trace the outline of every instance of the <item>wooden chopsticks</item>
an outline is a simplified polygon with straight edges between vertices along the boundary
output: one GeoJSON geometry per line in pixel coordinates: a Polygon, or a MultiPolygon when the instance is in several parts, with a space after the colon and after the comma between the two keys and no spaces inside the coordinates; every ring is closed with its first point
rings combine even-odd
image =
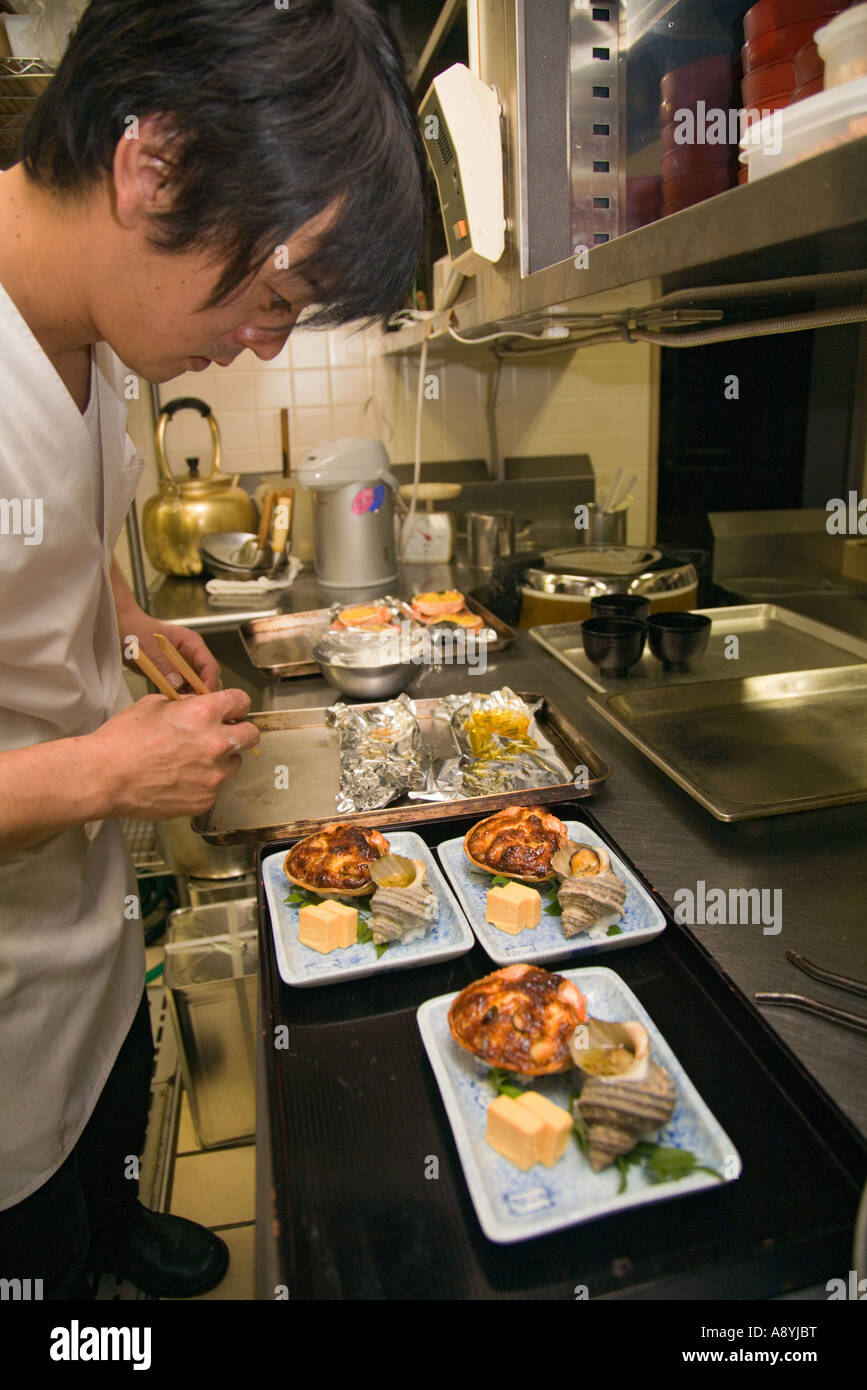
{"type": "MultiPolygon", "coordinates": [[[[156,642],[167,659],[198,694],[210,693],[207,687],[195,671],[164,634],[154,634],[156,642]]],[[[182,697],[146,654],[140,650],[135,660],[140,670],[157,688],[166,697],[173,700],[178,700],[182,697]]],[[[254,745],[251,750],[256,757],[261,757],[260,749],[254,745]]]]}

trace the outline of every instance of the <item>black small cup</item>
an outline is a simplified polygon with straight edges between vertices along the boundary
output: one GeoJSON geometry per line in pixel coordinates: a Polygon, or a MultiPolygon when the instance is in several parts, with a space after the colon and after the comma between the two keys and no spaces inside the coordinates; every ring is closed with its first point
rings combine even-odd
{"type": "Polygon", "coordinates": [[[599,668],[602,673],[610,677],[623,677],[640,658],[643,652],[647,630],[646,624],[634,618],[592,617],[581,624],[581,633],[584,650],[591,663],[599,668]]]}
{"type": "Polygon", "coordinates": [[[632,618],[645,622],[650,612],[650,599],[644,596],[628,594],[604,594],[591,599],[591,612],[593,617],[632,618]]]}
{"type": "Polygon", "coordinates": [[[650,649],[654,656],[662,662],[665,670],[675,672],[688,670],[691,663],[703,655],[709,643],[711,619],[707,616],[689,612],[676,611],[655,614],[648,619],[647,626],[650,649]]]}

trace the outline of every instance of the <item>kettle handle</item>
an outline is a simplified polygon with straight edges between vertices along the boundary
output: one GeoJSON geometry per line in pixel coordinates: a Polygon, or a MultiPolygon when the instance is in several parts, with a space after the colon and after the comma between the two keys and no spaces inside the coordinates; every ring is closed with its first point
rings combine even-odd
{"type": "Polygon", "coordinates": [[[213,477],[220,474],[221,456],[221,443],[219,431],[211,406],[198,398],[188,397],[174,398],[162,406],[158,418],[155,441],[156,447],[156,458],[159,470],[166,481],[176,485],[178,480],[169,467],[165,446],[165,437],[168,424],[179,409],[196,409],[208,422],[211,435],[213,452],[210,472],[202,477],[213,477]]]}

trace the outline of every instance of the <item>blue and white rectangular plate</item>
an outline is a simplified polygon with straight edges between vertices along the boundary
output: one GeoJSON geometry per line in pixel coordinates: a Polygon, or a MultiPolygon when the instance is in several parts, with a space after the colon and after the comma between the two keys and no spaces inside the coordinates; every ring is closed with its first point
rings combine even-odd
{"type": "MultiPolygon", "coordinates": [[[[615,1165],[596,1174],[573,1138],[562,1157],[552,1168],[538,1163],[524,1173],[486,1143],[487,1106],[496,1098],[493,1086],[486,1080],[487,1066],[458,1045],[450,1035],[447,1014],[456,993],[425,1001],[417,1015],[421,1036],[439,1087],[473,1204],[483,1232],[492,1242],[511,1243],[547,1234],[646,1203],[667,1200],[721,1185],[738,1177],[743,1166],[738,1152],[703,1100],[635,995],[615,972],[599,965],[559,972],[585,993],[589,1015],[607,1021],[639,1020],[648,1029],[652,1058],[667,1071],[677,1088],[677,1106],[671,1121],[660,1131],[658,1143],[689,1150],[700,1163],[721,1174],[695,1171],[676,1181],[654,1183],[638,1165],[629,1167],[626,1190],[619,1194],[620,1174],[615,1165]]],[[[568,1110],[573,1073],[529,1078],[527,1085],[568,1110]]]]}
{"type": "Polygon", "coordinates": [[[595,954],[628,946],[651,939],[663,931],[666,925],[664,915],[645,890],[601,837],[589,825],[576,821],[564,821],[571,839],[608,850],[612,869],[626,885],[627,893],[622,917],[618,920],[619,934],[607,935],[611,925],[596,926],[571,938],[564,937],[561,918],[546,911],[544,892],[542,919],[536,928],[528,928],[513,936],[498,929],[486,921],[486,897],[493,875],[474,869],[464,850],[462,837],[440,843],[437,851],[449,880],[478,939],[492,960],[501,966],[518,961],[536,962],[560,960],[584,952],[595,954]]]}
{"type": "Polygon", "coordinates": [[[434,963],[455,957],[472,949],[474,940],[464,915],[434,859],[431,850],[416,833],[398,832],[387,835],[393,853],[420,860],[425,864],[428,882],[439,899],[439,914],[425,936],[407,942],[391,943],[380,959],[372,942],[358,943],[325,955],[301,944],[298,937],[299,904],[288,904],[283,900],[296,890],[283,873],[283,865],[287,851],[279,851],[263,859],[262,870],[279,973],[285,983],[298,987],[317,986],[393,970],[434,963]]]}

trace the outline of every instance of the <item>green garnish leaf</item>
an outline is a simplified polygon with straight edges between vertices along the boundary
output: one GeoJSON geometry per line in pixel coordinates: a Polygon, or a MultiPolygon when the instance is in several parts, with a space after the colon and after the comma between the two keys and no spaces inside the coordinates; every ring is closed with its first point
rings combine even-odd
{"type": "Polygon", "coordinates": [[[587,1137],[586,1128],[583,1118],[577,1108],[573,1103],[570,1107],[573,1119],[573,1133],[577,1143],[583,1154],[587,1157],[589,1150],[589,1146],[587,1137]]]}
{"type": "Polygon", "coordinates": [[[608,929],[606,935],[610,937],[622,934],[622,928],[615,924],[611,924],[608,929]]]}
{"type": "Polygon", "coordinates": [[[670,1181],[677,1181],[695,1171],[705,1171],[722,1181],[722,1175],[715,1170],[698,1162],[695,1155],[689,1151],[670,1146],[642,1143],[633,1151],[637,1156],[636,1160],[643,1163],[647,1176],[655,1183],[670,1181]]]}
{"type": "Polygon", "coordinates": [[[359,918],[357,926],[356,939],[357,943],[362,944],[372,941],[372,932],[368,924],[359,918]]]}
{"type": "Polygon", "coordinates": [[[517,1100],[524,1093],[523,1089],[515,1084],[509,1079],[513,1074],[505,1069],[496,1067],[488,1072],[486,1079],[491,1082],[498,1095],[505,1095],[517,1100]]]}
{"type": "Polygon", "coordinates": [[[620,1195],[626,1191],[628,1170],[628,1165],[623,1155],[616,1157],[615,1163],[620,1175],[620,1178],[616,1195],[620,1195]]]}
{"type": "Polygon", "coordinates": [[[509,885],[510,881],[507,877],[500,875],[494,875],[491,880],[491,885],[495,887],[505,887],[509,885]]]}
{"type": "Polygon", "coordinates": [[[376,945],[375,950],[378,959],[381,959],[384,954],[388,949],[390,942],[385,942],[376,945]]]}
{"type": "Polygon", "coordinates": [[[285,904],[293,904],[304,903],[306,900],[306,895],[302,892],[298,891],[291,894],[283,900],[285,904]]]}
{"type": "Polygon", "coordinates": [[[563,912],[562,905],[557,901],[552,903],[546,904],[544,909],[548,916],[561,917],[563,912]]]}

